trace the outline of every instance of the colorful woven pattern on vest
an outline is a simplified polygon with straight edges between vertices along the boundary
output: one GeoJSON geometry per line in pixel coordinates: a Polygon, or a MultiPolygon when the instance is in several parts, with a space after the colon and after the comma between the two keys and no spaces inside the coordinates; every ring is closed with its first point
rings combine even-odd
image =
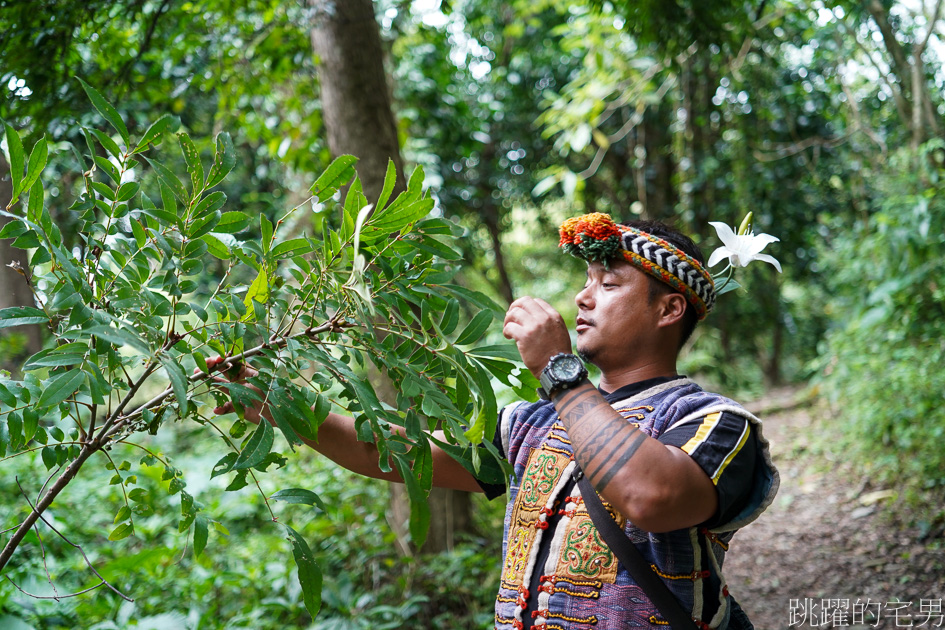
{"type": "Polygon", "coordinates": [[[714,305],[716,295],[713,279],[706,269],[696,260],[669,242],[646,232],[632,227],[616,224],[608,214],[592,213],[567,219],[560,227],[560,247],[568,253],[589,261],[599,262],[606,265],[619,254],[630,264],[682,293],[694,308],[699,319],[703,319],[714,305]]]}

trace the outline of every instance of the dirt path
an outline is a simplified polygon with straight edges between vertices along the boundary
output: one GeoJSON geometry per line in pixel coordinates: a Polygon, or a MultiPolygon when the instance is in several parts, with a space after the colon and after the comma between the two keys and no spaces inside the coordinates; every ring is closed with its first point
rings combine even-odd
{"type": "Polygon", "coordinates": [[[737,534],[724,566],[730,589],[759,630],[777,630],[785,628],[850,628],[945,627],[945,540],[940,529],[905,524],[911,520],[904,514],[893,524],[889,507],[896,498],[892,489],[876,487],[843,460],[843,453],[823,457],[809,449],[809,436],[820,426],[828,425],[827,414],[810,404],[797,405],[798,393],[788,390],[777,392],[755,404],[753,410],[763,419],[766,435],[772,443],[774,460],[781,473],[781,489],[772,507],[757,521],[737,534]]]}

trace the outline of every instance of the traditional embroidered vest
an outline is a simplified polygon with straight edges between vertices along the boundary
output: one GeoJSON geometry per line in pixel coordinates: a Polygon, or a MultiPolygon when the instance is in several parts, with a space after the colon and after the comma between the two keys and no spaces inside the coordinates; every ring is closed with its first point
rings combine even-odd
{"type": "MultiPolygon", "coordinates": [[[[560,496],[569,487],[574,461],[570,440],[550,402],[512,404],[501,412],[499,429],[504,451],[514,470],[505,522],[504,555],[505,559],[496,606],[495,628],[519,628],[530,597],[537,597],[537,616],[531,621],[535,630],[608,630],[630,628],[668,628],[658,612],[599,537],[576,487],[566,496],[560,496]],[[540,545],[550,545],[544,566],[536,566],[540,545]],[[539,593],[527,592],[535,571],[540,575],[539,593]],[[548,518],[557,511],[562,515],[555,528],[549,527],[548,518]]],[[[720,411],[738,414],[751,422],[758,437],[758,458],[751,500],[736,518],[717,529],[692,528],[659,534],[645,532],[615,513],[630,539],[657,570],[684,607],[707,628],[726,628],[730,611],[728,593],[720,568],[734,530],[756,519],[772,501],[780,483],[758,420],[732,400],[704,391],[688,379],[676,379],[612,404],[615,410],[654,439],[679,424],[720,411]]]]}

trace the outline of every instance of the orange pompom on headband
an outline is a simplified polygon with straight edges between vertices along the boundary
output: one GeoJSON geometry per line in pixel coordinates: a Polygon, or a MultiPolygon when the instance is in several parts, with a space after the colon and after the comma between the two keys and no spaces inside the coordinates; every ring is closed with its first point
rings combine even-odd
{"type": "Polygon", "coordinates": [[[592,213],[566,220],[560,227],[560,246],[565,252],[589,261],[595,261],[607,265],[614,257],[621,256],[630,264],[682,293],[694,308],[699,320],[703,319],[714,305],[716,294],[712,277],[699,262],[669,242],[644,231],[615,223],[608,214],[592,213]]]}

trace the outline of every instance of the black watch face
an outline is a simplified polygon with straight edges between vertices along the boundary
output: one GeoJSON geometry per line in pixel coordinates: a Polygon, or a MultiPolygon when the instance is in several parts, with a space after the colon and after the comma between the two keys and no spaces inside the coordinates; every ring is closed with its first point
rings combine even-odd
{"type": "Polygon", "coordinates": [[[557,381],[572,381],[578,378],[581,373],[582,364],[579,359],[573,356],[567,356],[555,361],[552,367],[552,372],[557,381]]]}

